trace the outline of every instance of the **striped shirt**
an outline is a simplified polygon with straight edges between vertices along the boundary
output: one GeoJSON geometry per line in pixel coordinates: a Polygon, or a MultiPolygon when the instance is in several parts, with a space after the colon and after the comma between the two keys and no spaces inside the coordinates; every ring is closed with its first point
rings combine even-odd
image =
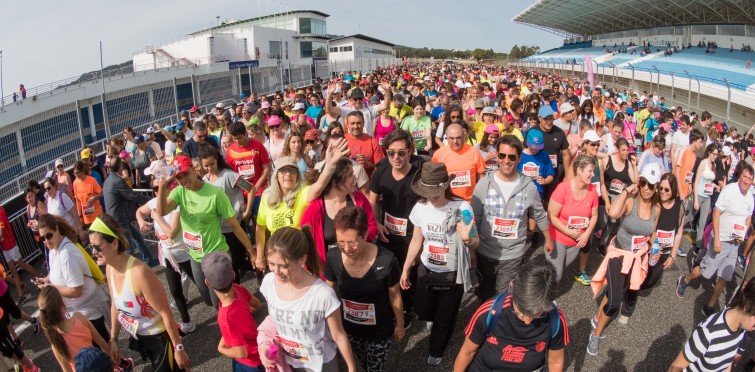
{"type": "Polygon", "coordinates": [[[725,315],[729,308],[723,311],[712,315],[702,322],[693,330],[692,334],[684,346],[683,355],[690,364],[684,371],[722,371],[729,367],[735,356],[745,333],[741,328],[733,331],[729,329],[725,319],[725,315]]]}

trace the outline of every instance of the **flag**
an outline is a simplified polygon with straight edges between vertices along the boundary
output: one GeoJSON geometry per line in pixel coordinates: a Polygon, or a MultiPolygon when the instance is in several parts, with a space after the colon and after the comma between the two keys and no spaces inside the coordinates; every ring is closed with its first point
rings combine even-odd
{"type": "Polygon", "coordinates": [[[123,305],[127,308],[132,308],[134,307],[133,302],[129,301],[123,301],[123,305]]]}

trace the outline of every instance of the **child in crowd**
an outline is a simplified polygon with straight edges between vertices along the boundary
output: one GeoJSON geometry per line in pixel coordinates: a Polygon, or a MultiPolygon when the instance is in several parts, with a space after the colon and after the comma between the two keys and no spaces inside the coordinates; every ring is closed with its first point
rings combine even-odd
{"type": "Polygon", "coordinates": [[[233,269],[231,256],[226,252],[216,251],[207,255],[202,259],[201,268],[205,275],[206,285],[214,290],[219,299],[218,314],[218,322],[221,332],[221,337],[217,350],[222,354],[233,359],[232,366],[232,371],[239,372],[266,371],[261,363],[257,345],[257,324],[251,314],[262,306],[259,300],[249,293],[247,289],[240,285],[233,283],[235,276],[233,269]]]}

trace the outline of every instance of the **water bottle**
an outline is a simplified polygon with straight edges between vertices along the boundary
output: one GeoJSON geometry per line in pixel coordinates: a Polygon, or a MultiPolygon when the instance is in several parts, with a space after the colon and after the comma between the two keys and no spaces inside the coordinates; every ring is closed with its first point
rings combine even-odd
{"type": "Polygon", "coordinates": [[[267,351],[266,350],[265,356],[268,360],[275,361],[278,359],[278,347],[277,345],[273,343],[267,351]]]}
{"type": "Polygon", "coordinates": [[[162,166],[155,167],[157,168],[153,170],[153,174],[156,179],[163,179],[167,178],[171,176],[175,173],[175,168],[171,166],[164,165],[162,166]]]}
{"type": "MultiPolygon", "coordinates": [[[[464,224],[468,225],[472,222],[473,218],[472,213],[468,210],[463,210],[462,213],[462,219],[464,223],[464,224]]],[[[470,232],[470,238],[476,236],[476,230],[475,226],[472,226],[472,228],[470,232]]]]}
{"type": "Polygon", "coordinates": [[[655,266],[657,262],[655,260],[655,255],[657,255],[660,249],[660,247],[657,237],[651,247],[651,256],[649,261],[649,265],[651,266],[655,266]]]}

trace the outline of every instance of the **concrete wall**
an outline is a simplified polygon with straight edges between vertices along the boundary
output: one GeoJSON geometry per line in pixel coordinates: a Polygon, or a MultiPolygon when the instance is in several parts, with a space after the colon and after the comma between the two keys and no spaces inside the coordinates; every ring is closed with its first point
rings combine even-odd
{"type": "Polygon", "coordinates": [[[243,37],[238,39],[234,34],[216,33],[209,39],[210,49],[210,54],[213,62],[224,61],[233,61],[253,59],[246,54],[246,41],[243,37]]]}
{"type": "MultiPolygon", "coordinates": [[[[206,35],[194,36],[153,49],[162,49],[176,59],[185,58],[196,63],[209,63],[211,54],[208,36],[210,35],[206,35]]],[[[151,69],[165,67],[159,63],[167,60],[157,53],[157,58],[153,57],[151,53],[145,52],[137,54],[133,58],[135,70],[140,71],[151,69]],[[154,60],[158,62],[157,65],[154,64],[154,60]],[[149,68],[151,63],[153,67],[149,68]]]]}
{"type": "Polygon", "coordinates": [[[345,61],[358,59],[389,58],[395,57],[395,52],[392,47],[383,44],[365,40],[358,38],[351,37],[329,42],[328,48],[335,47],[352,46],[352,52],[337,52],[329,53],[329,61],[332,62],[345,61]],[[372,49],[377,49],[385,51],[391,51],[391,54],[381,54],[371,52],[372,49]]]}
{"type": "Polygon", "coordinates": [[[329,42],[328,46],[329,50],[329,61],[332,62],[345,61],[354,60],[354,38],[348,38],[329,42]],[[352,51],[347,51],[341,52],[340,49],[341,47],[352,47],[352,51]],[[337,52],[330,51],[330,48],[338,48],[339,51],[337,52]]]}

